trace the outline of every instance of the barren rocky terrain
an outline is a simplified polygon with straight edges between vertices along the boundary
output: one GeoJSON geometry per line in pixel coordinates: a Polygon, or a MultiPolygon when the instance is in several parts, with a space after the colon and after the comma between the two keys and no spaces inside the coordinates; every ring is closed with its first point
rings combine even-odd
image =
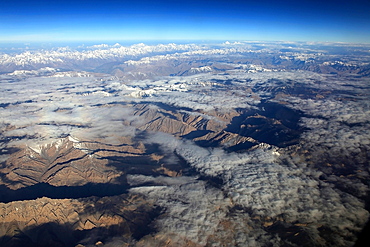
{"type": "Polygon", "coordinates": [[[369,217],[369,162],[370,158],[369,55],[367,46],[345,44],[268,43],[245,42],[214,45],[165,45],[149,46],[142,44],[126,47],[118,45],[71,50],[71,48],[25,52],[17,54],[1,54],[0,127],[0,246],[284,246],[354,246],[369,217]]]}

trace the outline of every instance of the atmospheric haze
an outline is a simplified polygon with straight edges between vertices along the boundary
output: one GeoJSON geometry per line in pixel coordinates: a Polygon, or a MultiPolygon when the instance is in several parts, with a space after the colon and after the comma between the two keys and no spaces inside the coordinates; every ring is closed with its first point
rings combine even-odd
{"type": "Polygon", "coordinates": [[[288,246],[354,246],[369,218],[370,140],[370,46],[365,44],[310,42],[227,42],[220,43],[177,43],[123,45],[119,43],[34,49],[4,49],[0,56],[0,127],[0,163],[0,246],[288,246]]]}

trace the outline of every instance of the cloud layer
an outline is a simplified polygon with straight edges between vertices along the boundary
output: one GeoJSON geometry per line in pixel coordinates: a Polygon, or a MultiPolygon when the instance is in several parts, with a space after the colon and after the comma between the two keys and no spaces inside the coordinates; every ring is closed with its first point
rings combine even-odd
{"type": "MultiPolygon", "coordinates": [[[[333,230],[337,236],[339,245],[345,245],[344,236],[358,230],[358,226],[364,225],[369,214],[364,208],[364,203],[353,196],[334,188],[331,184],[320,180],[321,172],[308,169],[302,164],[297,165],[292,162],[284,164],[279,151],[269,146],[262,147],[254,151],[242,154],[228,153],[219,148],[211,149],[201,148],[188,141],[184,142],[174,139],[164,134],[156,134],[149,139],[161,144],[167,152],[173,151],[188,161],[191,166],[195,168],[202,174],[214,177],[220,177],[224,182],[222,188],[233,205],[238,205],[249,209],[249,217],[262,219],[272,218],[273,223],[280,220],[288,223],[306,225],[306,231],[318,242],[320,238],[317,229],[322,225],[333,230]]],[[[264,226],[259,224],[260,231],[266,234],[264,226]]],[[[151,191],[152,197],[156,198],[151,191]]]]}
{"type": "MultiPolygon", "coordinates": [[[[195,59],[197,64],[187,64],[189,76],[165,76],[126,80],[111,75],[80,71],[61,71],[57,65],[53,68],[19,70],[1,75],[0,108],[2,161],[6,161],[11,149],[50,143],[62,137],[72,136],[82,140],[96,140],[108,144],[122,144],[122,137],[128,136],[143,142],[146,148],[158,146],[164,158],[157,158],[164,168],[183,161],[190,166],[188,176],[172,177],[131,174],[126,177],[131,188],[130,193],[138,193],[164,210],[162,215],[153,222],[157,232],[147,236],[147,240],[157,244],[167,236],[181,245],[187,241],[200,245],[222,246],[226,238],[231,245],[278,246],[296,240],[295,236],[306,234],[314,245],[348,246],[354,243],[356,234],[364,225],[369,215],[364,202],[369,193],[370,111],[368,77],[358,78],[348,74],[337,75],[321,73],[310,65],[318,60],[325,66],[360,66],[358,61],[348,56],[341,63],[333,61],[324,65],[325,56],[322,50],[295,47],[291,52],[280,52],[283,46],[277,44],[251,51],[253,44],[220,44],[216,47],[171,44],[155,46],[138,45],[129,47],[101,45],[87,48],[83,51],[72,51],[66,48],[53,51],[34,53],[27,52],[16,55],[2,55],[2,65],[12,63],[21,66],[30,56],[38,66],[69,61],[118,60],[138,74],[144,65],[159,66],[165,61],[174,66],[195,59]],[[255,122],[265,117],[274,124],[289,124],[288,116],[264,115],[266,102],[294,110],[300,116],[298,124],[304,131],[293,145],[281,148],[254,140],[254,147],[233,152],[225,151],[222,145],[211,148],[199,147],[199,143],[181,138],[183,132],[209,131],[216,136],[243,136],[241,132],[231,133],[227,127],[233,120],[245,128],[254,128],[262,123],[243,121],[251,113],[255,122]],[[299,64],[298,69],[286,71],[279,65],[288,61],[299,64]],[[151,131],[156,130],[166,131],[165,123],[176,123],[167,128],[167,133],[151,131]],[[291,238],[284,235],[288,230],[296,231],[291,238]],[[325,230],[332,235],[330,239],[323,237],[325,230]],[[249,58],[248,53],[255,53],[256,60],[249,58]],[[201,121],[186,121],[192,117],[201,121]],[[269,61],[274,53],[274,63],[269,61]],[[301,70],[303,63],[307,71],[301,70]]],[[[146,241],[137,241],[138,247],[146,241]]]]}

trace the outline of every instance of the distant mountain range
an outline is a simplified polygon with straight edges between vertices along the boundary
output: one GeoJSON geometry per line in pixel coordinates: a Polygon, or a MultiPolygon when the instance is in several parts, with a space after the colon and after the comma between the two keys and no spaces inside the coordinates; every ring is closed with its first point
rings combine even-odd
{"type": "Polygon", "coordinates": [[[0,216],[0,246],[278,246],[353,246],[369,217],[370,91],[369,78],[370,50],[368,45],[335,43],[261,42],[227,42],[219,44],[111,45],[99,45],[75,49],[68,47],[0,54],[0,216]]]}

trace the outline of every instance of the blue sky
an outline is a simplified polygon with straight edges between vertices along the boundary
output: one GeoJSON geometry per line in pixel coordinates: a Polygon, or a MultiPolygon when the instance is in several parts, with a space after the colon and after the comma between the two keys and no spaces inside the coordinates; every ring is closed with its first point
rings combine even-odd
{"type": "Polygon", "coordinates": [[[257,0],[200,1],[189,0],[180,1],[174,0],[138,1],[107,0],[103,1],[87,0],[44,1],[0,0],[0,42],[90,41],[159,40],[251,40],[322,41],[357,42],[370,43],[370,0],[356,0],[352,1],[332,0],[291,1],[287,0],[257,0]]]}

